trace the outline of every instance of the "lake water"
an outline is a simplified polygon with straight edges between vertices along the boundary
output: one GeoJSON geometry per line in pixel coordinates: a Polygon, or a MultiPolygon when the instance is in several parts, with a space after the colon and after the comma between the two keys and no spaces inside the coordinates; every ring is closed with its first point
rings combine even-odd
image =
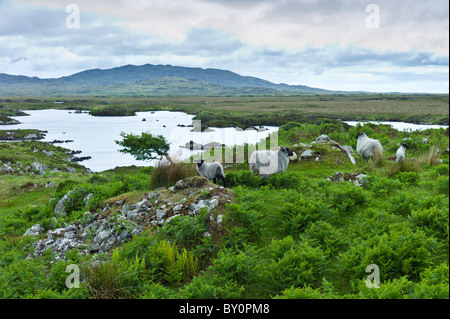
{"type": "Polygon", "coordinates": [[[245,143],[256,144],[272,132],[277,131],[279,127],[267,126],[267,130],[261,131],[251,130],[239,131],[234,128],[212,128],[214,132],[192,132],[193,127],[180,127],[176,125],[192,125],[194,116],[181,112],[160,111],[150,112],[137,112],[135,116],[117,117],[98,117],[92,116],[86,112],[76,113],[72,110],[45,110],[25,111],[31,116],[12,117],[22,124],[0,126],[0,129],[35,129],[48,131],[43,141],[66,140],[73,140],[73,142],[61,144],[54,144],[73,150],[79,150],[83,152],[75,156],[82,157],[89,156],[93,157],[80,163],[95,172],[112,169],[118,166],[146,166],[155,164],[155,161],[137,161],[129,154],[119,153],[120,146],[116,144],[114,140],[121,140],[120,132],[139,134],[149,132],[154,135],[163,135],[170,144],[170,155],[180,160],[186,159],[193,154],[201,151],[191,151],[181,147],[191,140],[202,145],[212,142],[217,142],[226,146],[241,145],[245,143]]]}
{"type": "MultiPolygon", "coordinates": [[[[82,151],[77,157],[93,157],[80,163],[95,172],[112,169],[118,166],[128,166],[132,165],[141,166],[154,165],[156,161],[145,162],[136,160],[131,155],[118,152],[120,146],[116,144],[114,140],[121,140],[120,132],[139,134],[149,132],[154,135],[163,135],[168,141],[171,147],[169,152],[171,157],[183,160],[200,151],[192,151],[180,147],[191,141],[204,145],[211,142],[217,142],[227,146],[249,144],[255,144],[273,132],[278,131],[278,127],[270,126],[264,127],[268,130],[261,131],[251,130],[239,131],[234,128],[212,128],[214,132],[193,132],[193,127],[179,127],[178,125],[192,125],[194,116],[183,112],[160,111],[150,112],[137,112],[135,116],[117,117],[95,117],[86,112],[76,113],[72,110],[45,110],[25,111],[31,116],[15,117],[22,124],[14,125],[0,125],[0,129],[35,129],[47,131],[44,141],[65,140],[73,140],[73,142],[61,144],[55,144],[69,149],[82,151]]],[[[449,127],[441,125],[422,125],[400,122],[373,122],[377,123],[388,124],[399,130],[421,130],[431,128],[449,127]]],[[[357,125],[358,121],[345,121],[350,125],[357,125]]]]}
{"type": "Polygon", "coordinates": [[[343,121],[351,126],[355,126],[359,123],[364,124],[364,123],[385,124],[391,125],[394,129],[401,131],[407,130],[408,131],[422,130],[431,129],[447,128],[449,126],[447,125],[442,125],[420,124],[416,124],[404,122],[399,122],[387,121],[383,122],[371,121],[367,121],[363,122],[359,121],[343,121]]]}

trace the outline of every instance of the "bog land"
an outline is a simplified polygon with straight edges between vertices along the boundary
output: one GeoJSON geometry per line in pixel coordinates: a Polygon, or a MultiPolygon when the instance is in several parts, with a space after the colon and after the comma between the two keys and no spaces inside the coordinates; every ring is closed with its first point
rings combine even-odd
{"type": "Polygon", "coordinates": [[[310,122],[315,119],[365,120],[386,121],[399,121],[416,123],[443,124],[449,124],[449,99],[448,94],[319,94],[315,95],[281,96],[256,96],[158,97],[8,97],[0,97],[0,115],[6,123],[6,117],[13,115],[16,110],[59,108],[70,109],[89,110],[92,115],[105,116],[117,116],[132,115],[136,112],[157,110],[182,111],[193,114],[206,125],[219,127],[232,126],[271,125],[278,126],[290,121],[310,122]]]}
{"type": "Polygon", "coordinates": [[[88,97],[0,97],[1,114],[19,119],[18,110],[56,108],[89,110],[98,115],[123,115],[123,111],[177,110],[194,114],[209,126],[280,125],[277,144],[289,147],[298,155],[285,172],[274,175],[263,181],[248,170],[248,156],[243,163],[224,164],[227,188],[222,188],[198,176],[193,163],[169,163],[152,167],[122,167],[93,174],[71,160],[70,150],[35,140],[0,143],[0,298],[11,299],[29,298],[94,299],[114,298],[163,299],[443,299],[449,299],[449,128],[409,132],[396,130],[388,125],[367,124],[351,127],[338,120],[393,120],[420,123],[448,124],[448,95],[402,94],[324,94],[306,96],[186,97],[174,98],[88,97]],[[353,164],[346,153],[329,141],[317,142],[322,133],[341,145],[356,148],[356,134],[361,131],[380,141],[385,151],[381,159],[366,162],[355,151],[353,164]],[[403,141],[409,145],[404,162],[396,162],[395,152],[403,141]],[[380,288],[373,288],[374,278],[380,281],[380,288]]]}

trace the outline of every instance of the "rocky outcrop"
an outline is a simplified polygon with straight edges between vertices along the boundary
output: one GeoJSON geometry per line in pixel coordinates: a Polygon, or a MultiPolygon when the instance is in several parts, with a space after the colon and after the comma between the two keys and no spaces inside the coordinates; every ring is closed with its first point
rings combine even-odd
{"type": "Polygon", "coordinates": [[[327,181],[337,182],[352,181],[354,185],[361,186],[363,185],[363,181],[368,175],[357,173],[346,173],[336,172],[335,174],[327,178],[327,181]]]}
{"type": "Polygon", "coordinates": [[[37,236],[43,233],[44,232],[44,228],[39,224],[35,224],[25,232],[23,236],[37,236]]]}
{"type": "Polygon", "coordinates": [[[313,154],[311,150],[305,150],[305,151],[301,153],[300,158],[301,159],[305,159],[312,158],[313,156],[313,154]]]}
{"type": "Polygon", "coordinates": [[[189,150],[208,150],[214,148],[221,148],[225,146],[225,144],[223,144],[216,142],[210,142],[204,145],[191,141],[190,142],[186,142],[184,146],[180,146],[181,148],[185,148],[189,150]]]}
{"type": "Polygon", "coordinates": [[[38,171],[39,174],[42,175],[48,170],[48,166],[38,162],[39,161],[34,161],[31,165],[31,169],[34,170],[38,171]]]}
{"type": "MultiPolygon", "coordinates": [[[[299,161],[306,160],[314,158],[315,162],[321,160],[321,153],[315,153],[310,149],[316,144],[323,144],[328,145],[334,150],[339,151],[347,156],[354,165],[357,163],[352,155],[353,151],[351,146],[346,145],[342,146],[338,143],[332,140],[327,134],[322,134],[316,138],[316,140],[308,144],[304,143],[293,144],[294,147],[300,147],[303,149],[298,158],[299,161]]],[[[345,163],[342,161],[337,161],[343,164],[345,163]]]]}
{"type": "MultiPolygon", "coordinates": [[[[171,189],[160,189],[148,193],[139,201],[135,203],[126,203],[126,199],[111,199],[99,213],[86,212],[81,219],[65,227],[48,230],[45,238],[36,242],[31,256],[42,256],[45,251],[49,250],[56,254],[56,258],[64,259],[66,252],[77,247],[81,254],[89,254],[107,252],[125,242],[132,240],[132,235],[138,235],[146,229],[161,227],[177,216],[194,216],[202,212],[208,214],[209,229],[203,236],[212,236],[221,228],[223,221],[223,214],[220,214],[220,207],[231,201],[231,196],[226,188],[212,183],[205,178],[196,176],[178,181],[171,189]]],[[[41,225],[34,225],[24,234],[29,235],[38,235],[44,233],[41,225]]],[[[58,213],[63,212],[64,198],[68,199],[71,195],[69,191],[58,203],[58,213]]]]}
{"type": "MultiPolygon", "coordinates": [[[[28,135],[22,135],[20,130],[6,130],[0,136],[0,142],[1,140],[10,141],[22,141],[39,140],[44,139],[47,132],[48,131],[42,131],[36,130],[35,132],[27,134],[28,135]]],[[[7,123],[10,124],[19,124],[17,123],[11,122],[13,123],[7,123]]]]}

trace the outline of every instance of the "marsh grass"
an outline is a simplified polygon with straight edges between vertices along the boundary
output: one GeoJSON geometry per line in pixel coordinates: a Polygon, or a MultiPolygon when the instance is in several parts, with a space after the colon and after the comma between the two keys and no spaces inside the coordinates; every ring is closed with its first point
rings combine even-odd
{"type": "Polygon", "coordinates": [[[417,157],[413,157],[402,160],[398,162],[387,159],[383,157],[379,157],[372,162],[367,164],[367,170],[372,173],[377,171],[383,176],[391,177],[397,175],[402,172],[419,172],[426,166],[430,167],[438,165],[440,162],[440,153],[433,148],[429,148],[431,149],[426,153],[419,154],[417,157]]]}
{"type": "Polygon", "coordinates": [[[86,268],[85,281],[83,281],[94,299],[127,299],[133,297],[131,291],[134,287],[128,286],[129,282],[128,278],[129,276],[129,272],[122,272],[117,266],[117,265],[111,262],[101,262],[91,265],[86,268]]]}
{"type": "Polygon", "coordinates": [[[169,187],[175,184],[179,180],[196,174],[194,164],[188,164],[180,162],[176,163],[171,161],[160,161],[154,168],[152,174],[150,184],[150,188],[155,189],[161,187],[169,187]]]}

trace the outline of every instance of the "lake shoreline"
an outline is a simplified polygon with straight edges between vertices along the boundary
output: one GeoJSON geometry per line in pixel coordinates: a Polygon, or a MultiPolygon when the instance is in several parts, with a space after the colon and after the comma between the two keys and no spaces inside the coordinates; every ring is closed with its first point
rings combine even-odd
{"type": "Polygon", "coordinates": [[[118,111],[117,115],[132,114],[149,111],[175,111],[184,112],[194,116],[196,120],[201,120],[203,127],[239,127],[243,129],[256,125],[280,126],[290,121],[302,123],[317,123],[321,121],[333,122],[337,120],[346,121],[362,121],[369,120],[380,121],[405,122],[417,124],[430,124],[449,125],[449,94],[421,94],[407,93],[401,94],[379,93],[369,94],[342,94],[320,95],[282,96],[215,96],[167,97],[135,96],[131,97],[111,96],[84,97],[80,96],[42,97],[3,97],[0,114],[11,117],[14,110],[64,109],[93,111],[107,115],[116,115],[114,110],[118,111]]]}
{"type": "MultiPolygon", "coordinates": [[[[164,135],[168,140],[171,146],[169,156],[183,160],[193,155],[197,151],[191,151],[183,147],[191,140],[200,145],[207,146],[216,143],[223,145],[240,145],[245,143],[254,144],[258,143],[260,139],[267,137],[269,133],[279,128],[267,127],[263,130],[255,129],[242,131],[236,128],[217,128],[199,132],[193,129],[193,115],[183,112],[159,111],[137,112],[136,116],[118,117],[95,117],[83,112],[75,112],[73,110],[47,109],[27,111],[31,115],[24,118],[23,123],[16,126],[15,133],[23,132],[27,129],[32,129],[36,132],[45,128],[47,132],[46,136],[40,136],[40,141],[59,144],[64,142],[71,142],[65,147],[82,152],[83,165],[95,172],[111,169],[117,166],[141,165],[152,165],[151,162],[138,161],[130,155],[118,152],[119,146],[114,142],[120,139],[120,132],[138,134],[147,131],[155,135],[164,135]]],[[[11,132],[8,126],[8,132],[0,126],[0,135],[10,136],[11,132]]]]}

